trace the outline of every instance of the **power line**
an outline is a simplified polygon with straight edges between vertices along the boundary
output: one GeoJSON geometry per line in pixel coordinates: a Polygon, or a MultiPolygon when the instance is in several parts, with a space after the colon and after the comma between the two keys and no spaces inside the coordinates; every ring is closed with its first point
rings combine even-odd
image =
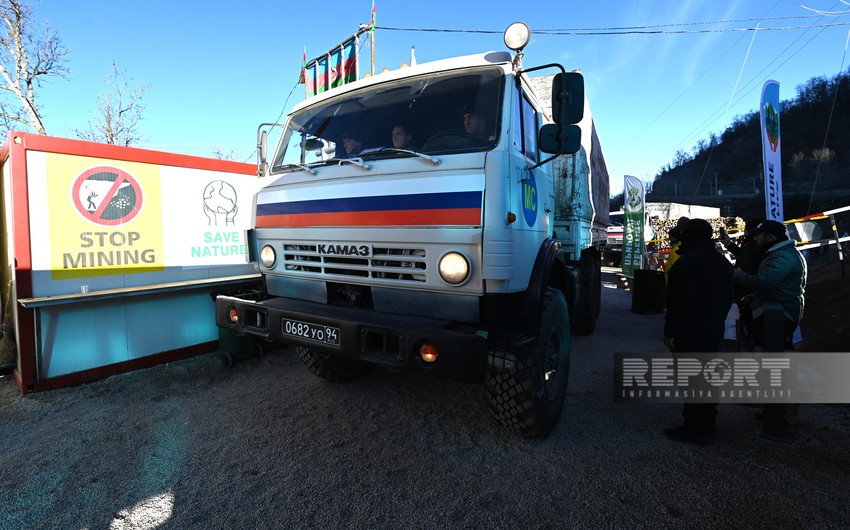
{"type": "MultiPolygon", "coordinates": [[[[679,23],[659,24],[643,26],[624,26],[618,27],[584,28],[553,29],[541,30],[535,30],[535,32],[545,31],[549,32],[566,31],[585,31],[618,30],[649,29],[657,28],[697,26],[754,22],[760,23],[772,21],[817,18],[823,18],[824,13],[814,15],[804,15],[773,17],[766,17],[739,19],[733,19],[717,21],[691,22],[679,23]]],[[[834,16],[850,13],[850,11],[844,11],[831,14],[834,16]]]]}
{"type": "MultiPolygon", "coordinates": [[[[850,32],[848,32],[839,72],[834,89],[833,101],[826,128],[822,149],[826,149],[828,136],[832,120],[840,86],[840,76],[843,70],[848,48],[848,44],[850,44],[850,32]]],[[[819,157],[818,164],[813,183],[812,191],[807,211],[807,215],[811,214],[812,204],[817,184],[822,162],[823,162],[823,157],[819,157]]]]}
{"type": "MultiPolygon", "coordinates": [[[[761,77],[764,72],[781,57],[792,48],[804,37],[807,32],[805,32],[796,38],[770,61],[770,62],[748,81],[745,85],[746,92],[740,95],[734,104],[739,103],[754,90],[758,87],[757,81],[764,78],[761,77]]],[[[672,150],[660,161],[656,165],[663,167],[664,163],[676,152],[681,149],[687,144],[693,142],[704,131],[704,127],[718,118],[721,109],[717,109],[697,127],[693,130],[672,150]]],[[[795,51],[786,59],[770,72],[770,75],[777,71],[780,67],[789,61],[818,36],[826,30],[824,27],[795,51]]],[[[808,15],[812,17],[818,16],[818,20],[822,20],[827,15],[808,15]]],[[[779,2],[764,13],[768,13],[780,3],[779,2]]],[[[843,1],[840,0],[833,5],[833,8],[843,1]]],[[[763,20],[767,20],[767,17],[762,17],[763,20]]],[[[742,39],[738,39],[736,43],[742,39]]]]}
{"type": "MultiPolygon", "coordinates": [[[[660,29],[655,28],[684,26],[702,24],[719,24],[723,22],[692,23],[671,25],[589,29],[534,30],[536,34],[552,35],[593,36],[613,35],[658,34],[698,34],[744,32],[767,31],[785,31],[806,30],[822,28],[850,26],[850,21],[844,22],[776,27],[762,27],[758,26],[750,27],[704,29],[684,29],[680,30],[660,29]]],[[[380,26],[376,26],[376,29],[388,31],[446,33],[485,34],[502,34],[503,30],[483,30],[435,28],[411,28],[380,26]]]]}
{"type": "MultiPolygon", "coordinates": [[[[734,101],[733,105],[738,104],[755,89],[759,87],[758,81],[764,78],[761,76],[778,60],[801,40],[805,36],[805,32],[795,39],[781,52],[776,54],[775,58],[771,61],[747,82],[744,88],[747,90],[734,101]]],[[[672,150],[663,159],[668,160],[675,152],[682,148],[688,143],[692,142],[703,132],[705,127],[710,123],[719,118],[723,108],[721,107],[716,110],[699,125],[694,129],[672,150]]],[[[769,72],[767,76],[775,72],[809,44],[827,28],[823,28],[789,55],[786,59],[769,72]]],[[[663,166],[664,162],[660,160],[656,165],[663,166]]]]}
{"type": "MultiPolygon", "coordinates": [[[[726,110],[723,116],[723,121],[726,120],[730,108],[736,91],[740,82],[741,75],[742,75],[748,59],[757,34],[753,33],[751,41],[743,62],[740,69],[739,74],[731,95],[730,95],[726,110]]],[[[692,201],[694,201],[710,164],[711,158],[716,146],[716,142],[711,142],[711,148],[708,154],[704,168],[696,187],[692,201]]],[[[715,177],[715,187],[717,182],[715,177]]]]}
{"type": "Polygon", "coordinates": [[[710,70],[722,60],[731,50],[735,48],[740,40],[744,38],[743,33],[739,38],[722,53],[718,55],[713,63],[702,72],[688,87],[669,103],[665,109],[661,111],[658,115],[646,124],[642,130],[631,140],[634,141],[641,137],[646,131],[684,96],[689,90],[698,85],[700,80],[708,74],[710,70]]]}

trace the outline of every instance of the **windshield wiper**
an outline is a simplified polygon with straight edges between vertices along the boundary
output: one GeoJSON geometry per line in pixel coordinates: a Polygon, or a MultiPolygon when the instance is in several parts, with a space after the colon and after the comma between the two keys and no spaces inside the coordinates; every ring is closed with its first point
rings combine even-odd
{"type": "Polygon", "coordinates": [[[305,164],[297,163],[288,163],[286,164],[278,165],[271,168],[274,170],[290,170],[299,169],[307,172],[312,175],[317,175],[317,172],[309,166],[305,164]]]}
{"type": "Polygon", "coordinates": [[[372,152],[386,152],[403,153],[410,154],[427,161],[436,166],[441,165],[441,160],[438,159],[429,155],[412,150],[399,148],[389,147],[382,147],[372,152]]]}
{"type": "Polygon", "coordinates": [[[362,169],[369,171],[372,167],[365,163],[364,163],[362,158],[356,157],[358,158],[345,158],[331,159],[340,165],[343,163],[350,163],[359,167],[362,169]]]}

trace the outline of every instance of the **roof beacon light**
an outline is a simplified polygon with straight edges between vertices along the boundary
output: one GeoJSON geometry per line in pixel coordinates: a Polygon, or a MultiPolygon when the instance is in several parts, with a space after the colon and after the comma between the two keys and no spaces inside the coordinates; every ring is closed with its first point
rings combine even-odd
{"type": "Polygon", "coordinates": [[[504,42],[508,48],[514,51],[521,52],[524,47],[530,42],[530,30],[527,25],[521,22],[514,22],[505,30],[504,37],[504,42]]]}

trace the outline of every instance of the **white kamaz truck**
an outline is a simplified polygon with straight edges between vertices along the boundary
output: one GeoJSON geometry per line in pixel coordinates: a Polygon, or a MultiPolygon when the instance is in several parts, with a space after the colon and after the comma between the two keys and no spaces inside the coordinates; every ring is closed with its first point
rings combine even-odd
{"type": "Polygon", "coordinates": [[[524,69],[521,61],[529,30],[519,22],[506,31],[505,43],[518,53],[495,52],[431,62],[369,77],[306,99],[290,112],[275,151],[267,154],[267,123],[258,132],[260,176],[273,180],[256,195],[255,228],[249,233],[250,251],[264,281],[261,292],[216,298],[217,325],[245,334],[294,345],[307,368],[318,377],[334,382],[359,378],[375,365],[418,370],[484,384],[491,414],[502,425],[527,436],[547,436],[562,414],[570,361],[571,331],[592,332],[600,307],[600,246],[605,243],[608,206],[608,175],[586,104],[582,76],[556,64],[524,69]],[[547,81],[552,107],[538,96],[527,73],[544,69],[561,70],[547,81]]]}

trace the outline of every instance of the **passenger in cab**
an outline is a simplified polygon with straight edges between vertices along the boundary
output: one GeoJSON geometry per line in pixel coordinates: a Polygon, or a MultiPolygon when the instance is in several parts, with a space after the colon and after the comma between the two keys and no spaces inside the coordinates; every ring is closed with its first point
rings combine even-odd
{"type": "Polygon", "coordinates": [[[347,131],[343,136],[343,145],[346,157],[350,157],[355,156],[360,153],[363,147],[362,141],[357,133],[353,131],[347,131]]]}
{"type": "Polygon", "coordinates": [[[391,134],[393,148],[413,150],[413,146],[411,144],[414,136],[410,132],[409,128],[403,124],[398,124],[393,127],[391,134]]]}

